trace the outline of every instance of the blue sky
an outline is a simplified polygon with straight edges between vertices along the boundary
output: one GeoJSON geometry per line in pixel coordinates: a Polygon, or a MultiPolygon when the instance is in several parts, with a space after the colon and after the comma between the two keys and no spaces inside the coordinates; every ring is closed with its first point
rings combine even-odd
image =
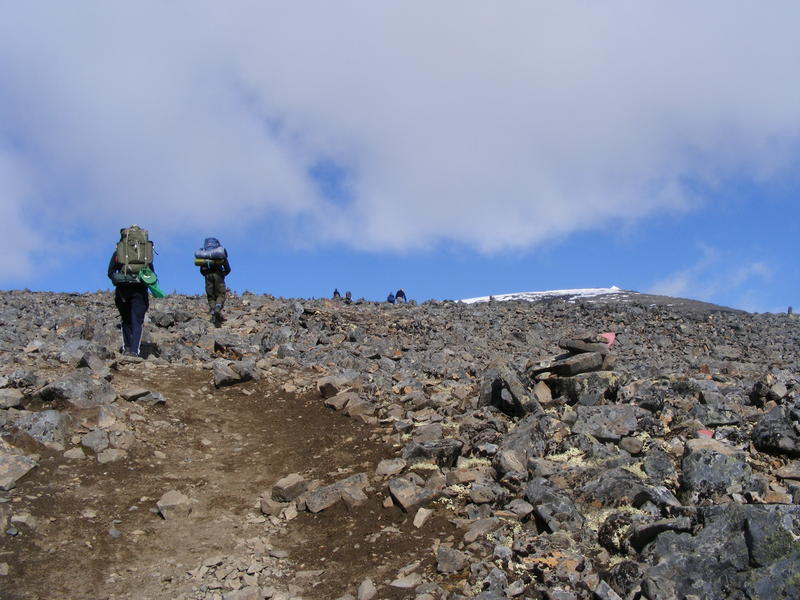
{"type": "Polygon", "coordinates": [[[800,44],[793,28],[800,14],[797,3],[650,3],[510,2],[495,7],[479,2],[403,3],[240,2],[235,9],[212,2],[52,3],[47,8],[0,2],[0,231],[7,258],[0,265],[0,288],[68,291],[108,289],[105,269],[120,227],[135,222],[149,229],[159,252],[155,264],[164,290],[200,294],[203,282],[191,261],[204,236],[215,235],[230,249],[232,288],[296,298],[328,296],[334,287],[377,301],[401,286],[417,300],[457,298],[533,290],[610,286],[694,298],[759,312],[800,306],[800,275],[797,264],[800,116],[800,44]]]}

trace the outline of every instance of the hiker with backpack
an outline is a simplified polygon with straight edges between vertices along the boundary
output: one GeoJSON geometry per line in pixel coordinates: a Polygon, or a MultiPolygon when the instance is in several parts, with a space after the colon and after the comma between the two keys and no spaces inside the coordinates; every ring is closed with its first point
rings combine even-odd
{"type": "Polygon", "coordinates": [[[109,263],[107,273],[115,288],[115,304],[121,316],[123,340],[122,351],[124,355],[139,356],[145,314],[149,307],[148,281],[157,281],[153,272],[153,244],[149,239],[147,231],[135,225],[120,230],[120,239],[109,263]]]}
{"type": "Polygon", "coordinates": [[[210,237],[205,239],[203,247],[195,252],[195,265],[200,266],[200,272],[205,278],[205,288],[211,316],[211,321],[218,327],[224,319],[222,315],[226,294],[225,277],[232,271],[229,264],[227,250],[222,246],[217,238],[210,237]]]}
{"type": "Polygon", "coordinates": [[[404,291],[401,287],[396,293],[395,295],[395,299],[397,303],[406,303],[407,299],[404,291]]]}

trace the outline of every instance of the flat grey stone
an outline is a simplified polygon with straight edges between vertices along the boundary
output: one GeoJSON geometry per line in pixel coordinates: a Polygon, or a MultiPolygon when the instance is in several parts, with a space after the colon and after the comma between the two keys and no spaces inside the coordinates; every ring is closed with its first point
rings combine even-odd
{"type": "Polygon", "coordinates": [[[163,495],[156,505],[159,512],[164,519],[183,518],[189,516],[191,509],[191,501],[187,496],[176,490],[171,490],[163,495]]]}
{"type": "Polygon", "coordinates": [[[273,486],[271,496],[276,502],[288,502],[292,501],[305,492],[308,486],[308,482],[299,474],[293,473],[282,478],[273,486]]]}
{"type": "Polygon", "coordinates": [[[0,409],[5,409],[20,406],[24,397],[21,391],[13,388],[2,388],[0,391],[0,409]]]}
{"type": "Polygon", "coordinates": [[[97,459],[100,464],[105,464],[109,463],[116,462],[123,459],[127,456],[127,451],[120,449],[106,449],[98,454],[97,459]]]}
{"type": "Polygon", "coordinates": [[[422,583],[422,576],[416,573],[412,573],[410,574],[396,579],[390,583],[391,587],[399,589],[411,589],[416,587],[422,583]]]}
{"type": "Polygon", "coordinates": [[[66,451],[63,456],[68,459],[74,460],[87,458],[85,452],[80,448],[73,448],[66,451]]]}
{"type": "Polygon", "coordinates": [[[437,551],[437,572],[445,574],[450,574],[458,572],[464,569],[468,563],[468,556],[464,553],[456,549],[444,545],[440,545],[437,551]]]}
{"type": "Polygon", "coordinates": [[[378,591],[375,585],[371,579],[367,578],[359,585],[357,593],[357,600],[372,600],[377,595],[378,591]]]}
{"type": "Polygon", "coordinates": [[[383,476],[389,476],[399,474],[406,466],[406,461],[400,458],[395,459],[387,459],[380,461],[376,469],[376,474],[383,476]]]}
{"type": "Polygon", "coordinates": [[[11,453],[0,447],[0,490],[7,491],[13,489],[18,481],[37,466],[37,462],[30,457],[20,454],[11,453]]]}
{"type": "Polygon", "coordinates": [[[144,388],[131,388],[122,393],[121,396],[124,399],[131,402],[137,400],[137,399],[150,393],[150,391],[144,388]]]}
{"type": "Polygon", "coordinates": [[[98,454],[109,447],[109,439],[108,435],[104,430],[96,429],[84,435],[81,439],[81,445],[89,449],[98,454]]]}
{"type": "Polygon", "coordinates": [[[428,488],[424,488],[417,485],[405,478],[395,478],[389,481],[389,493],[394,501],[405,513],[417,506],[426,504],[435,499],[437,495],[435,491],[428,488]]]}

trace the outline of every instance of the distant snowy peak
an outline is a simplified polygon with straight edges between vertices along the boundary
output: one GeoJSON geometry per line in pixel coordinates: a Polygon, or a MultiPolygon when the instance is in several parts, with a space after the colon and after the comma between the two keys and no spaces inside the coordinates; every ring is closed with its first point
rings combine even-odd
{"type": "Polygon", "coordinates": [[[468,304],[492,301],[506,301],[519,300],[532,302],[536,302],[550,300],[558,298],[566,300],[568,302],[573,302],[579,299],[590,298],[615,294],[619,295],[620,300],[630,294],[636,293],[620,289],[616,286],[612,286],[608,288],[569,289],[529,292],[523,292],[489,296],[464,299],[460,301],[468,304]]]}

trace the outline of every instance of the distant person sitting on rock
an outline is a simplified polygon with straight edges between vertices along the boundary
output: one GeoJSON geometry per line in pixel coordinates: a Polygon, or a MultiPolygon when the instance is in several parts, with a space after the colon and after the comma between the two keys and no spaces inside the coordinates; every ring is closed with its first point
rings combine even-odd
{"type": "Polygon", "coordinates": [[[195,252],[195,265],[199,266],[201,275],[205,277],[205,288],[212,322],[218,327],[224,319],[222,312],[224,306],[226,295],[225,277],[231,272],[227,250],[222,246],[217,238],[210,237],[205,239],[203,248],[195,252]]]}
{"type": "Polygon", "coordinates": [[[333,292],[332,298],[335,299],[340,299],[341,297],[341,295],[337,288],[335,288],[333,292]]]}
{"type": "Polygon", "coordinates": [[[395,297],[397,303],[403,303],[407,302],[407,299],[404,290],[401,288],[396,292],[395,297]]]}
{"type": "Polygon", "coordinates": [[[346,304],[350,304],[352,301],[352,295],[350,291],[346,291],[345,294],[344,300],[346,304]]]}
{"type": "Polygon", "coordinates": [[[112,254],[108,267],[107,274],[115,287],[114,301],[121,317],[123,338],[122,351],[124,355],[139,356],[145,314],[149,307],[148,285],[142,281],[139,274],[146,269],[153,271],[153,244],[149,239],[147,231],[135,225],[121,229],[116,251],[112,254]]]}
{"type": "Polygon", "coordinates": [[[394,294],[393,294],[390,292],[387,297],[386,302],[391,304],[395,304],[396,299],[395,298],[394,294]]]}

